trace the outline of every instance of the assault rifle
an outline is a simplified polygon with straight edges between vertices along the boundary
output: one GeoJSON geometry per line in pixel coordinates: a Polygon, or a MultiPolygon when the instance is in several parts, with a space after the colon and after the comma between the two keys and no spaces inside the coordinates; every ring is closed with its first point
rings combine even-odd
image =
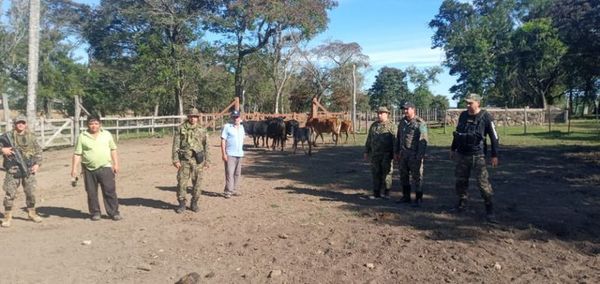
{"type": "Polygon", "coordinates": [[[8,132],[1,136],[3,137],[8,144],[11,149],[12,147],[13,153],[11,156],[7,157],[13,164],[16,163],[19,172],[16,176],[20,178],[29,177],[30,175],[30,171],[28,166],[23,158],[23,157],[19,149],[16,148],[14,143],[11,138],[9,133],[8,132]]]}

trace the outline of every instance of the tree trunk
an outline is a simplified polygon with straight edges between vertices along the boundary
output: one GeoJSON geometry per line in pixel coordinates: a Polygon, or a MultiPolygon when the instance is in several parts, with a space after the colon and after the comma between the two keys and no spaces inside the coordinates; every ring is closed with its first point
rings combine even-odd
{"type": "Polygon", "coordinates": [[[36,119],[36,101],[38,77],[39,55],[39,41],[40,19],[40,0],[29,0],[29,35],[28,58],[28,74],[27,97],[27,107],[26,112],[30,125],[35,125],[36,119]]]}
{"type": "Polygon", "coordinates": [[[239,52],[236,64],[234,82],[235,80],[235,96],[237,96],[240,100],[240,111],[243,112],[245,103],[245,100],[243,92],[244,91],[243,86],[242,78],[243,58],[242,56],[239,52]]]}

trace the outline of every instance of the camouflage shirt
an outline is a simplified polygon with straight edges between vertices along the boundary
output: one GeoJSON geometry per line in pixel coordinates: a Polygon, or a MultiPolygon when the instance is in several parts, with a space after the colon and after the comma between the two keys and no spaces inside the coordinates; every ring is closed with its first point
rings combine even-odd
{"type": "Polygon", "coordinates": [[[172,159],[173,163],[181,161],[187,161],[192,159],[195,152],[204,156],[204,160],[208,162],[208,131],[198,123],[194,126],[187,121],[178,127],[174,135],[172,150],[172,159]]]}
{"type": "MultiPolygon", "coordinates": [[[[41,165],[42,159],[42,150],[34,134],[27,130],[24,131],[23,134],[17,134],[14,130],[6,133],[0,137],[0,143],[2,147],[10,147],[10,145],[6,135],[11,135],[10,137],[13,142],[15,147],[21,154],[27,165],[30,166],[37,164],[37,165],[41,165]]],[[[5,156],[3,166],[6,169],[16,165],[13,159],[7,159],[5,156]]]]}
{"type": "Polygon", "coordinates": [[[370,155],[385,154],[387,153],[392,154],[394,149],[396,128],[392,121],[388,120],[389,121],[383,122],[376,121],[370,126],[365,147],[365,153],[370,155]]]}
{"type": "Polygon", "coordinates": [[[394,149],[394,153],[398,154],[402,151],[408,150],[414,152],[418,157],[422,158],[424,155],[427,147],[428,141],[428,131],[427,127],[426,122],[416,115],[411,121],[407,120],[405,116],[400,122],[398,128],[397,134],[396,136],[397,140],[394,149]]]}

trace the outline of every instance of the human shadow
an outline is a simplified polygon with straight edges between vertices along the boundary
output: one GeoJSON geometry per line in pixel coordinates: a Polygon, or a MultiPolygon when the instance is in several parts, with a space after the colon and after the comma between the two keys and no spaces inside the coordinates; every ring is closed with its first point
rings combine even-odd
{"type": "Polygon", "coordinates": [[[65,218],[84,219],[89,218],[89,214],[76,209],[61,207],[44,206],[35,208],[40,216],[46,218],[52,216],[64,217],[65,218]]]}
{"type": "MultiPolygon", "coordinates": [[[[223,194],[218,192],[214,192],[202,190],[201,193],[201,195],[211,197],[223,197],[223,194]]],[[[177,187],[175,186],[156,186],[156,188],[160,190],[173,192],[177,192],[177,187]]],[[[190,186],[188,186],[186,192],[187,194],[191,194],[192,192],[192,187],[190,186]]]]}
{"type": "MultiPolygon", "coordinates": [[[[500,166],[495,169],[487,166],[494,191],[494,204],[500,224],[492,225],[485,222],[485,211],[481,197],[472,178],[470,184],[468,210],[460,215],[451,212],[457,201],[454,186],[454,162],[449,159],[447,147],[430,147],[425,162],[424,185],[425,199],[423,205],[419,208],[398,204],[388,200],[367,200],[371,186],[370,166],[362,160],[362,146],[319,147],[311,157],[283,152],[271,152],[257,153],[252,162],[244,167],[244,176],[275,180],[284,179],[291,180],[293,185],[274,188],[288,193],[317,196],[323,202],[344,202],[341,208],[379,223],[400,226],[408,226],[427,232],[428,238],[439,240],[469,240],[489,237],[491,233],[515,232],[514,238],[547,240],[556,239],[575,242],[591,242],[591,246],[581,249],[585,253],[600,254],[600,226],[597,221],[600,217],[600,193],[599,189],[600,163],[592,155],[600,150],[598,146],[557,146],[538,147],[503,147],[500,158],[500,166]]],[[[398,183],[398,173],[395,169],[392,198],[396,200],[401,196],[398,183]]]]}
{"type": "Polygon", "coordinates": [[[140,206],[158,209],[171,210],[175,209],[175,205],[166,202],[161,200],[152,199],[135,197],[133,198],[119,198],[118,201],[120,205],[129,206],[140,206]]]}

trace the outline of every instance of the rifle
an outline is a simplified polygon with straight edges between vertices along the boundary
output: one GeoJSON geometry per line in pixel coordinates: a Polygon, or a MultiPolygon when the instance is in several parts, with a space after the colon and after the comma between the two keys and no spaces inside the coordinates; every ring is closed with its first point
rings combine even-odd
{"type": "Polygon", "coordinates": [[[12,148],[13,152],[12,158],[6,157],[9,159],[13,161],[17,164],[19,172],[16,176],[20,178],[29,177],[31,173],[30,172],[29,168],[24,160],[22,155],[19,149],[16,148],[14,143],[11,138],[9,133],[8,132],[3,135],[4,136],[5,136],[10,148],[12,148]]]}

